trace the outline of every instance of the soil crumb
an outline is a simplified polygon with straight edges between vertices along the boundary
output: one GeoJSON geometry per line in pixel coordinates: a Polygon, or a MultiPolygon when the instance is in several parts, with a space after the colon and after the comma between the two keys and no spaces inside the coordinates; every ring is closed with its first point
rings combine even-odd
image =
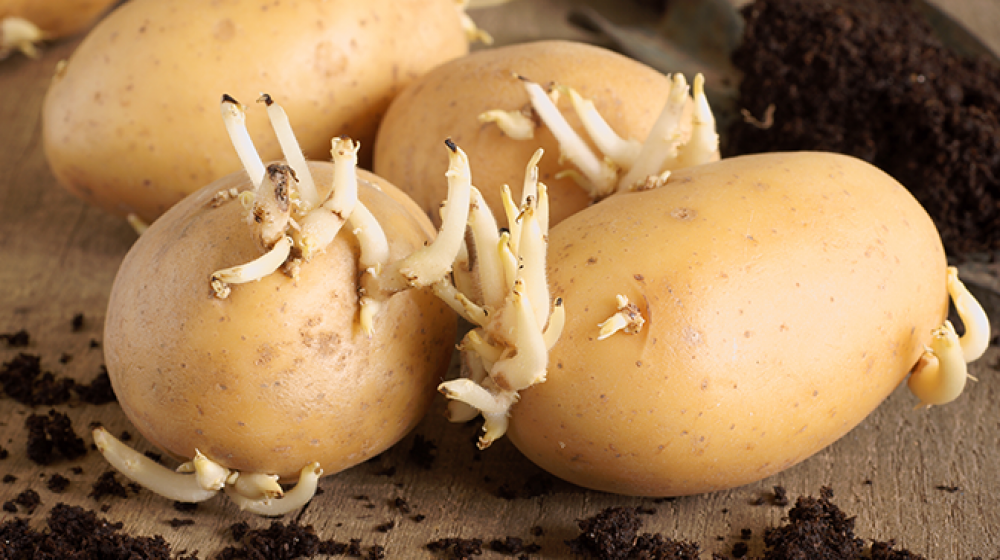
{"type": "Polygon", "coordinates": [[[30,343],[30,335],[27,330],[22,329],[15,332],[9,333],[0,333],[0,340],[10,347],[27,347],[30,343]]]}

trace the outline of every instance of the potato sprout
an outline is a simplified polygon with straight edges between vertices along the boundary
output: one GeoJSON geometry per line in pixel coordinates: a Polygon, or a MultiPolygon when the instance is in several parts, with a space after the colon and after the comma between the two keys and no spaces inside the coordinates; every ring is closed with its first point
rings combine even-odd
{"type": "Polygon", "coordinates": [[[222,114],[234,145],[255,188],[240,199],[248,209],[247,221],[265,254],[252,262],[219,271],[212,275],[211,286],[219,298],[226,298],[230,291],[230,284],[251,282],[272,273],[283,266],[294,273],[297,267],[325,249],[347,221],[351,221],[360,245],[364,267],[362,325],[368,333],[371,329],[370,317],[375,313],[367,306],[377,306],[393,294],[411,287],[426,287],[442,280],[449,272],[461,244],[468,212],[471,183],[467,157],[459,148],[450,142],[449,195],[440,234],[432,243],[401,260],[389,264],[385,233],[358,199],[356,169],[358,145],[348,139],[334,138],[331,151],[335,167],[334,182],[325,198],[321,201],[310,173],[283,111],[266,94],[260,99],[269,107],[268,114],[288,161],[298,161],[299,170],[284,164],[264,165],[254,149],[245,126],[244,108],[229,95],[223,97],[222,114]]]}
{"type": "Polygon", "coordinates": [[[456,422],[467,421],[480,412],[485,420],[479,447],[484,449],[506,432],[509,409],[518,400],[518,392],[545,380],[549,351],[560,335],[564,321],[563,305],[560,299],[551,304],[545,270],[548,229],[548,200],[545,185],[538,182],[537,164],[541,156],[540,149],[528,165],[522,199],[518,206],[513,201],[509,189],[504,189],[503,198],[510,230],[499,234],[495,219],[478,191],[474,189],[466,239],[468,262],[455,267],[455,284],[437,284],[434,289],[468,321],[478,326],[467,334],[460,345],[462,352],[462,378],[441,383],[439,390],[452,401],[449,405],[449,418],[456,422]],[[470,286],[474,293],[470,294],[459,292],[455,286],[470,286]]]}
{"type": "Polygon", "coordinates": [[[963,392],[967,379],[971,378],[967,371],[967,364],[980,358],[988,347],[991,335],[990,323],[984,309],[959,279],[957,268],[950,266],[947,270],[947,289],[965,329],[965,333],[959,337],[952,323],[948,321],[932,331],[932,340],[911,373],[907,386],[921,401],[917,408],[944,404],[953,401],[963,392]]]}
{"type": "Polygon", "coordinates": [[[628,300],[628,297],[620,294],[616,296],[617,304],[617,312],[606,320],[598,325],[600,332],[597,338],[599,340],[606,339],[617,332],[621,332],[629,334],[636,334],[641,331],[645,321],[638,306],[628,300]]]}
{"type": "MultiPolygon", "coordinates": [[[[375,320],[393,295],[415,287],[420,288],[449,282],[452,265],[462,248],[472,189],[467,158],[460,148],[447,141],[451,161],[446,175],[450,190],[439,235],[400,258],[398,248],[391,252],[388,232],[399,232],[398,225],[386,221],[385,228],[359,197],[358,144],[344,137],[332,140],[333,167],[329,186],[316,183],[281,107],[265,94],[261,98],[285,156],[285,161],[265,164],[257,153],[245,125],[245,109],[232,96],[222,96],[221,111],[224,123],[249,179],[249,190],[224,188],[196,208],[213,216],[225,205],[242,204],[241,216],[260,255],[247,262],[215,271],[204,279],[209,306],[235,310],[234,290],[278,273],[297,280],[309,265],[315,266],[340,232],[354,237],[360,252],[356,273],[349,276],[358,294],[348,294],[346,300],[357,302],[356,328],[370,341],[375,333],[375,320]]],[[[142,456],[111,436],[101,427],[92,432],[95,442],[110,464],[134,481],[167,498],[185,502],[207,501],[221,490],[241,508],[263,515],[281,515],[310,501],[323,470],[315,459],[302,466],[296,487],[286,491],[278,484],[279,476],[288,477],[290,473],[239,471],[222,463],[244,459],[223,451],[226,441],[204,441],[191,460],[172,471],[142,456]]],[[[545,267],[536,241],[521,241],[532,252],[533,266],[545,267]]],[[[234,397],[242,392],[235,377],[247,373],[234,368],[221,386],[232,384],[234,397]]],[[[229,368],[228,362],[195,372],[196,376],[215,375],[211,368],[229,368]]],[[[450,317],[455,317],[429,293],[424,297],[450,317]]],[[[295,375],[305,375],[304,357],[293,366],[295,375]]],[[[207,398],[206,406],[218,406],[210,399],[231,398],[221,395],[207,398]]],[[[342,332],[335,336],[353,340],[354,334],[342,332]]],[[[320,448],[308,447],[309,454],[322,452],[320,448]]],[[[271,334],[269,342],[277,346],[280,342],[271,334]]],[[[323,390],[306,386],[305,393],[323,390]]],[[[323,317],[307,319],[317,325],[323,317]]],[[[544,356],[535,369],[544,367],[544,356]]],[[[222,258],[230,254],[223,247],[222,258]]],[[[163,359],[184,359],[169,355],[163,359]]],[[[402,417],[391,420],[403,424],[402,417]]],[[[247,327],[244,338],[253,330],[247,327]]]]}
{"type": "MultiPolygon", "coordinates": [[[[685,111],[688,104],[688,85],[683,75],[672,75],[671,89],[667,101],[646,140],[624,139],[617,135],[595,108],[593,103],[568,86],[554,85],[547,91],[540,85],[519,75],[529,96],[532,111],[557,139],[564,158],[570,161],[577,169],[568,172],[593,200],[601,200],[615,192],[647,189],[662,185],[672,170],[701,164],[719,159],[718,138],[715,128],[715,120],[704,92],[704,78],[700,73],[695,77],[693,87],[693,111],[685,111]],[[602,155],[595,154],[580,134],[572,128],[557,106],[557,102],[564,93],[568,97],[588,136],[598,148],[602,155]]],[[[490,110],[480,115],[480,122],[493,122],[509,136],[516,139],[532,138],[537,125],[534,119],[523,111],[490,110]]]]}
{"type": "Polygon", "coordinates": [[[31,58],[36,58],[38,54],[37,43],[41,42],[45,37],[41,30],[33,23],[21,17],[11,16],[0,19],[0,59],[5,58],[15,51],[19,51],[31,58]]]}

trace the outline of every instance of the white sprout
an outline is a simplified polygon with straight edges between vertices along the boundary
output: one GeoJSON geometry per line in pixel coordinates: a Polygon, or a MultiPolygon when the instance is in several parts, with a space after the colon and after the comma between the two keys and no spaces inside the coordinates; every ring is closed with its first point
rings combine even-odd
{"type": "Polygon", "coordinates": [[[954,400],[962,393],[968,379],[974,379],[968,372],[967,364],[981,357],[989,346],[991,328],[988,318],[983,308],[959,279],[957,268],[947,267],[947,289],[965,329],[965,333],[959,337],[952,323],[946,320],[942,326],[932,331],[932,340],[914,367],[907,382],[912,393],[920,399],[919,407],[945,404],[954,400]]]}
{"type": "Polygon", "coordinates": [[[281,239],[265,254],[250,262],[214,272],[211,276],[210,283],[217,297],[224,300],[231,292],[230,284],[240,284],[255,281],[267,276],[279,269],[288,258],[292,245],[292,239],[286,236],[281,239]]]}
{"type": "Polygon", "coordinates": [[[266,497],[255,499],[247,497],[238,491],[238,478],[237,485],[230,485],[225,487],[226,495],[242,510],[268,517],[280,516],[300,508],[310,501],[315,494],[318,486],[318,481],[323,472],[319,464],[314,462],[306,466],[301,470],[297,484],[280,497],[272,498],[266,497]]]}
{"type": "Polygon", "coordinates": [[[15,16],[8,16],[0,19],[0,60],[7,57],[13,50],[18,50],[30,58],[35,58],[39,55],[36,45],[46,38],[44,33],[33,23],[23,18],[15,16]]]}
{"type": "Polygon", "coordinates": [[[524,200],[520,207],[513,205],[507,188],[505,207],[511,231],[498,234],[495,220],[483,201],[474,190],[466,239],[478,294],[471,297],[446,284],[435,286],[435,292],[476,326],[464,338],[459,347],[462,353],[462,377],[442,383],[438,389],[449,399],[449,419],[457,422],[469,420],[478,412],[485,420],[478,447],[485,448],[506,432],[510,407],[517,402],[520,391],[545,380],[549,351],[559,337],[565,321],[562,300],[556,300],[550,313],[550,299],[545,272],[545,260],[548,228],[547,191],[537,180],[538,152],[527,168],[524,200]]]}
{"type": "Polygon", "coordinates": [[[963,354],[966,362],[972,362],[980,358],[989,347],[991,336],[991,328],[989,319],[984,309],[959,278],[957,267],[947,267],[947,289],[965,329],[964,333],[959,339],[963,354]]]}
{"type": "Polygon", "coordinates": [[[600,330],[597,339],[602,340],[607,338],[619,331],[630,334],[636,334],[640,332],[645,323],[645,320],[636,304],[630,302],[626,296],[620,294],[616,296],[617,304],[617,312],[603,322],[597,325],[600,330]]]}
{"type": "Polygon", "coordinates": [[[265,172],[264,164],[254,147],[245,123],[245,108],[234,98],[227,94],[223,96],[220,108],[225,126],[239,158],[250,179],[255,190],[262,183],[265,172]]]}
{"type": "MultiPolygon", "coordinates": [[[[478,7],[482,5],[489,5],[481,0],[455,0],[462,27],[466,36],[466,40],[470,43],[480,42],[485,45],[491,45],[493,42],[493,37],[486,31],[479,28],[467,13],[467,9],[471,2],[472,7],[478,7]]],[[[503,3],[510,0],[498,0],[492,3],[503,3]]]]}
{"type": "Polygon", "coordinates": [[[441,228],[438,235],[433,242],[402,259],[390,264],[382,278],[386,279],[383,285],[384,289],[390,292],[402,288],[395,283],[396,276],[406,278],[406,287],[425,287],[440,281],[449,273],[462,244],[468,219],[472,185],[468,157],[457,145],[447,139],[446,144],[449,149],[449,167],[446,173],[448,184],[448,191],[441,228]]]}
{"type": "Polygon", "coordinates": [[[282,151],[289,165],[296,170],[298,182],[298,193],[305,210],[315,207],[319,202],[319,196],[315,184],[303,153],[293,131],[287,115],[281,106],[275,103],[269,94],[264,93],[257,101],[266,104],[268,116],[280,145],[282,151]]]}
{"type": "Polygon", "coordinates": [[[101,426],[93,430],[92,435],[96,446],[111,466],[131,480],[140,484],[151,491],[168,499],[181,502],[202,502],[218,494],[218,488],[203,486],[195,475],[178,473],[163,466],[121,442],[101,426]]]}
{"type": "Polygon", "coordinates": [[[194,459],[179,466],[177,471],[173,471],[122,443],[101,426],[92,431],[96,447],[113,467],[131,480],[167,499],[189,503],[205,501],[215,496],[221,490],[242,509],[262,515],[273,516],[285,514],[304,505],[314,496],[319,478],[323,472],[318,463],[312,463],[302,468],[297,485],[285,493],[278,483],[278,476],[274,474],[254,473],[242,473],[230,470],[211,460],[196,450],[194,459]]]}
{"type": "MultiPolygon", "coordinates": [[[[594,201],[600,200],[615,192],[658,187],[665,183],[670,171],[719,159],[719,142],[714,119],[704,91],[704,78],[700,73],[695,77],[692,97],[688,98],[688,85],[682,74],[671,76],[671,88],[664,106],[645,141],[620,137],[599,113],[591,100],[585,99],[571,87],[557,84],[552,87],[552,93],[563,93],[568,98],[586,133],[602,155],[595,154],[577,131],[573,129],[559,109],[556,101],[538,84],[518,75],[528,94],[531,108],[558,141],[562,156],[576,167],[566,170],[561,175],[572,176],[594,201]]],[[[536,124],[526,115],[525,109],[508,111],[493,109],[479,115],[481,122],[495,122],[505,134],[515,139],[532,138],[536,124]]]]}
{"type": "Polygon", "coordinates": [[[963,392],[968,377],[967,366],[958,336],[950,321],[945,321],[944,325],[933,331],[931,342],[912,372],[907,383],[911,392],[921,400],[919,407],[945,404],[954,400],[963,392]]]}
{"type": "Polygon", "coordinates": [[[528,140],[533,138],[536,124],[529,115],[522,111],[489,110],[479,115],[478,120],[482,123],[493,123],[497,125],[505,135],[517,140],[528,140]]]}
{"type": "MultiPolygon", "coordinates": [[[[364,272],[359,293],[361,304],[360,325],[368,335],[372,335],[373,319],[384,300],[403,290],[431,286],[445,281],[462,246],[472,187],[467,155],[447,140],[451,161],[447,174],[449,192],[441,230],[431,243],[398,260],[390,262],[387,241],[381,225],[367,209],[359,210],[357,166],[358,143],[346,138],[333,138],[331,152],[334,163],[332,186],[324,192],[316,186],[283,110],[266,92],[261,97],[288,163],[264,166],[255,150],[246,127],[244,107],[230,95],[223,95],[221,111],[231,140],[253,183],[253,192],[237,195],[248,208],[247,220],[265,254],[252,262],[212,273],[210,282],[218,297],[226,298],[231,290],[230,284],[246,283],[267,276],[287,264],[286,273],[324,251],[335,238],[346,222],[350,221],[362,250],[361,267],[364,272]]],[[[215,206],[233,198],[227,191],[212,199],[215,206]]]]}
{"type": "Polygon", "coordinates": [[[252,473],[242,474],[238,472],[235,477],[235,481],[231,482],[232,489],[239,495],[245,498],[253,500],[269,500],[280,498],[284,495],[284,491],[278,482],[279,476],[274,474],[252,473]]]}
{"type": "Polygon", "coordinates": [[[331,153],[335,167],[332,185],[327,197],[316,210],[304,209],[305,215],[301,220],[298,236],[298,243],[303,259],[307,261],[328,247],[350,216],[358,201],[357,154],[360,147],[358,143],[346,138],[334,138],[331,143],[331,153]]]}

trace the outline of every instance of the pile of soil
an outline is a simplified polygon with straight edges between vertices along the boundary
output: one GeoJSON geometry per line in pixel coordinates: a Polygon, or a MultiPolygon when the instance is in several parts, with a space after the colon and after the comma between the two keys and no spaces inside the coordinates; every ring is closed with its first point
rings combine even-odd
{"type": "Polygon", "coordinates": [[[952,255],[1000,249],[1000,65],[985,56],[974,59],[961,58],[938,40],[925,18],[906,0],[757,0],[741,9],[746,25],[742,43],[733,56],[734,65],[742,74],[739,95],[745,118],[727,130],[723,156],[775,151],[818,150],[850,154],[878,166],[906,186],[930,214],[941,234],[946,250],[952,255]]]}

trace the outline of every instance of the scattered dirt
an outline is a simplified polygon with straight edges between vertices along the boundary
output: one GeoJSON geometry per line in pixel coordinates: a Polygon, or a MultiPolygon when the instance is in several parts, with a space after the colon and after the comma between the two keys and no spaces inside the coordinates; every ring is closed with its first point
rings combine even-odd
{"type": "Polygon", "coordinates": [[[0,524],[0,549],[3,558],[19,559],[59,560],[69,558],[84,560],[115,558],[142,558],[148,560],[197,560],[197,553],[191,556],[176,554],[162,536],[146,537],[134,537],[121,533],[122,523],[111,523],[98,517],[94,512],[58,503],[48,514],[46,528],[40,531],[32,529],[26,518],[16,518],[0,524]]]}
{"type": "Polygon", "coordinates": [[[295,558],[319,555],[344,555],[352,557],[374,559],[384,558],[384,550],[381,546],[373,545],[365,549],[359,540],[353,539],[347,543],[320,539],[311,525],[301,525],[296,522],[286,524],[274,520],[267,529],[249,529],[245,522],[233,524],[230,528],[230,532],[239,545],[225,548],[218,556],[213,557],[214,560],[290,560],[295,558]]]}
{"type": "Polygon", "coordinates": [[[637,508],[613,507],[604,510],[593,517],[578,521],[581,534],[567,543],[574,554],[602,560],[625,560],[653,558],[661,560],[697,560],[700,556],[700,546],[696,543],[685,541],[677,541],[664,537],[660,534],[638,533],[643,524],[640,515],[650,514],[656,511],[637,508]]]}
{"type": "Polygon", "coordinates": [[[33,407],[38,406],[50,406],[70,403],[75,392],[83,403],[98,405],[114,402],[115,398],[107,371],[103,365],[91,383],[81,384],[70,378],[56,376],[51,372],[42,369],[40,356],[21,352],[0,367],[0,385],[7,396],[22,404],[33,407]]]}

